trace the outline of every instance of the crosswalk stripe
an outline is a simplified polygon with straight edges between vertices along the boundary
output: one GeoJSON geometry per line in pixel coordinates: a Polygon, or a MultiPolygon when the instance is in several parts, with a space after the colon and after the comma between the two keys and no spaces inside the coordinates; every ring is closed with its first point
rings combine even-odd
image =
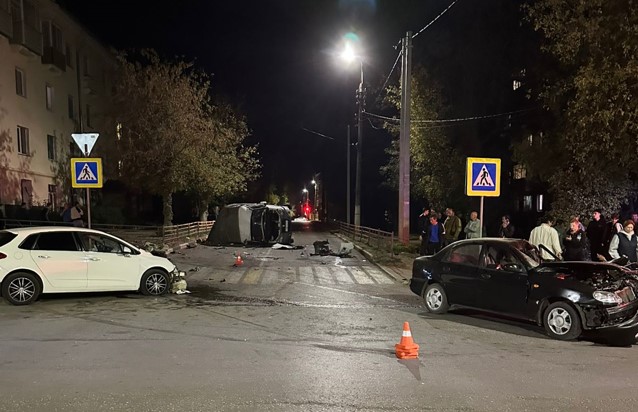
{"type": "Polygon", "coordinates": [[[373,279],[368,276],[366,272],[365,272],[361,269],[357,267],[350,267],[348,269],[353,276],[355,280],[358,284],[373,284],[375,283],[373,279]]]}
{"type": "Polygon", "coordinates": [[[337,266],[335,266],[331,268],[332,273],[336,280],[338,284],[353,284],[354,282],[352,278],[349,274],[346,268],[341,267],[337,266]]]}
{"type": "Polygon", "coordinates": [[[279,274],[277,271],[271,270],[264,270],[263,275],[261,281],[262,284],[269,284],[276,283],[279,279],[279,274]]]}
{"type": "Polygon", "coordinates": [[[218,280],[224,279],[228,283],[235,284],[239,283],[246,270],[237,268],[236,269],[228,270],[217,271],[213,272],[213,276],[221,278],[218,280]]]}
{"type": "Polygon", "coordinates": [[[319,283],[324,284],[334,284],[334,280],[332,276],[328,267],[323,266],[321,267],[316,267],[315,270],[319,283]]]}
{"type": "Polygon", "coordinates": [[[385,274],[378,269],[377,268],[369,267],[363,267],[364,271],[366,272],[375,280],[380,284],[393,284],[394,282],[385,274]]]}
{"type": "Polygon", "coordinates": [[[241,283],[246,284],[257,284],[263,272],[263,269],[259,268],[249,268],[243,277],[241,281],[241,283]]]}
{"type": "Polygon", "coordinates": [[[313,284],[315,283],[313,273],[312,267],[299,267],[299,280],[300,282],[313,284]]]}

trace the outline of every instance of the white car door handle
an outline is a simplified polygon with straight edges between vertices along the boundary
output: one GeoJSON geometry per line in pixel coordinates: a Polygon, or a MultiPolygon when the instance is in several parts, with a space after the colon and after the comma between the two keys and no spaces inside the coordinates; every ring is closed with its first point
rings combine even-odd
{"type": "Polygon", "coordinates": [[[44,259],[48,259],[51,257],[47,255],[38,255],[38,258],[44,259]]]}

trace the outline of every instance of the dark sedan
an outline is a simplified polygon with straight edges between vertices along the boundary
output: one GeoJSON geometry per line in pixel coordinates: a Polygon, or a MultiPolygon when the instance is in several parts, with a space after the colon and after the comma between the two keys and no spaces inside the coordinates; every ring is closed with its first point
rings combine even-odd
{"type": "Polygon", "coordinates": [[[543,326],[550,337],[563,340],[577,339],[584,331],[596,331],[624,344],[632,344],[636,342],[638,330],[638,273],[612,263],[576,262],[541,262],[537,249],[525,240],[484,238],[455,242],[434,255],[420,257],[414,260],[410,288],[415,294],[422,296],[427,310],[436,314],[446,312],[451,305],[470,307],[532,321],[543,326]]]}

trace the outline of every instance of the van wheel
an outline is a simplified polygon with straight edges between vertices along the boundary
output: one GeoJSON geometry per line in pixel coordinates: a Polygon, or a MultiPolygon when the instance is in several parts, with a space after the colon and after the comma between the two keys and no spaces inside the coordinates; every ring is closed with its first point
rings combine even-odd
{"type": "Polygon", "coordinates": [[[41,292],[41,288],[38,280],[35,275],[25,272],[18,272],[10,275],[5,278],[2,284],[2,296],[10,303],[14,305],[27,305],[37,300],[41,292]]]}

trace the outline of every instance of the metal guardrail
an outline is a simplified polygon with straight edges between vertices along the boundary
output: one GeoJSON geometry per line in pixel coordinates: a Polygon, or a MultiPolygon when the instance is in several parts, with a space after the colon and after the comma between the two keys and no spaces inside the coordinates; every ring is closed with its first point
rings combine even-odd
{"type": "MultiPolygon", "coordinates": [[[[190,223],[178,225],[163,226],[139,225],[92,224],[92,229],[100,230],[121,238],[129,242],[141,247],[147,242],[154,243],[160,246],[164,244],[171,246],[187,242],[193,242],[206,239],[215,222],[213,221],[199,221],[190,223]]],[[[16,219],[3,219],[6,228],[30,227],[43,226],[64,226],[68,227],[73,226],[69,223],[60,221],[47,221],[16,219]]]]}
{"type": "Polygon", "coordinates": [[[360,226],[358,227],[352,224],[339,221],[335,221],[339,228],[339,232],[356,242],[360,242],[391,254],[393,253],[395,240],[394,233],[372,228],[360,226]]]}

